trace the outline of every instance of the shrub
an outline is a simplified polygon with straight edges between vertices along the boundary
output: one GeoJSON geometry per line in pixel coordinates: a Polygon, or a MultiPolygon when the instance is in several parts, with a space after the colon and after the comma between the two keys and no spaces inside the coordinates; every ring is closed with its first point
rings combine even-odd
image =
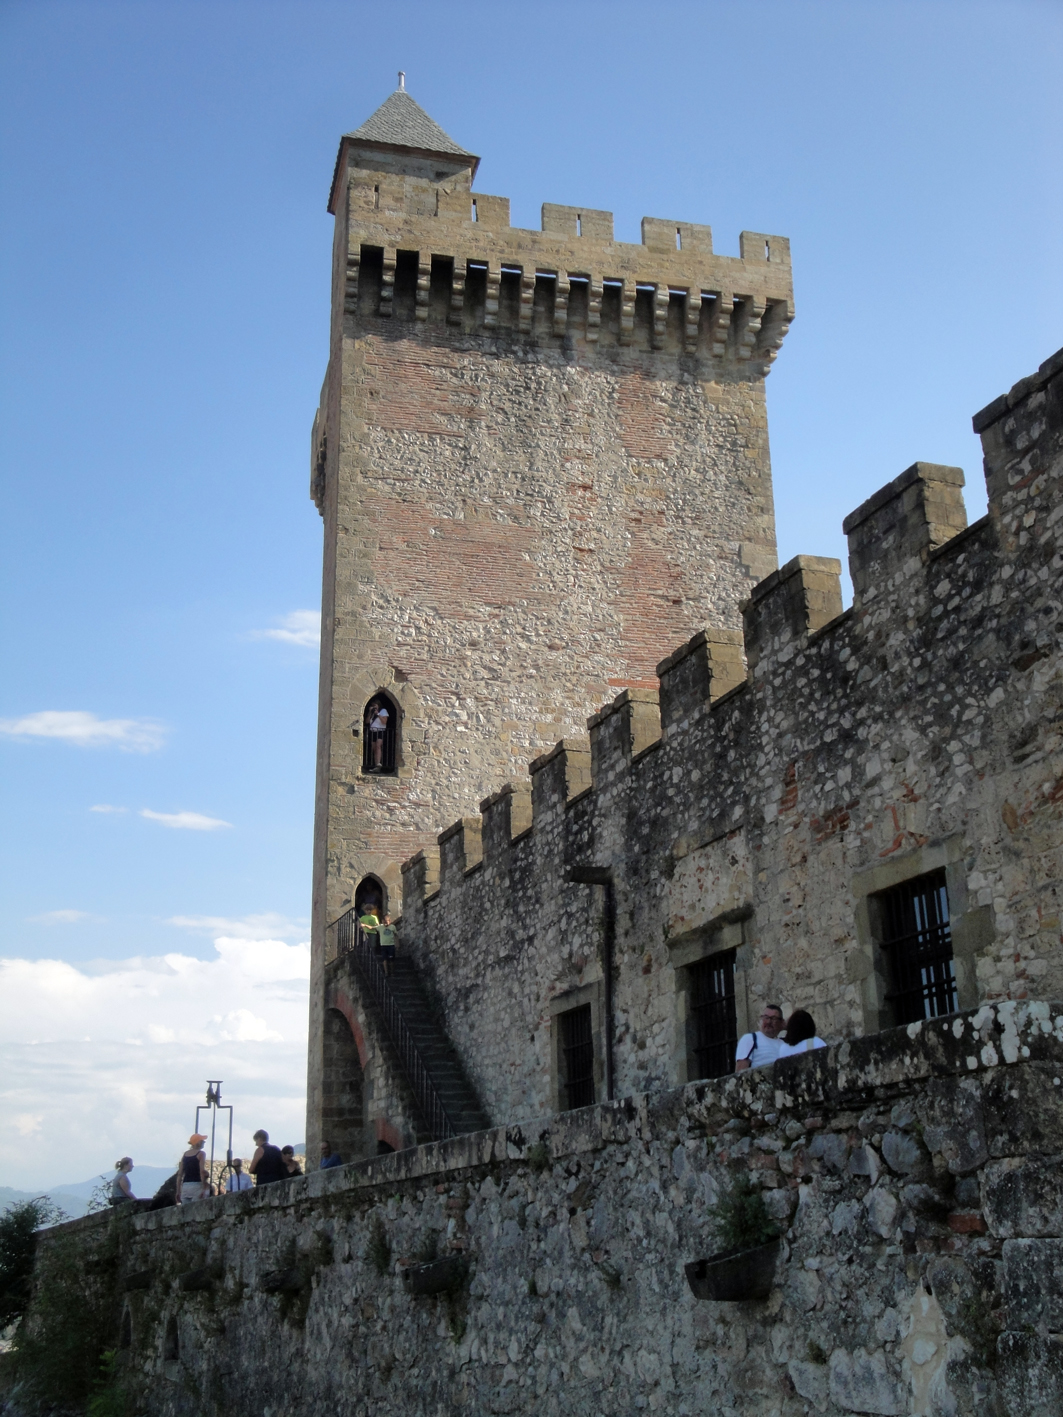
{"type": "Polygon", "coordinates": [[[709,1212],[717,1222],[720,1241],[726,1251],[738,1251],[766,1244],[778,1237],[778,1229],[768,1213],[761,1191],[748,1175],[738,1175],[731,1183],[727,1190],[709,1212]]]}
{"type": "Polygon", "coordinates": [[[433,1230],[427,1230],[422,1237],[415,1253],[416,1261],[423,1263],[430,1263],[438,1259],[438,1233],[433,1230]]]}
{"type": "Polygon", "coordinates": [[[22,1317],[29,1301],[39,1229],[66,1219],[65,1213],[45,1197],[10,1205],[0,1219],[0,1329],[22,1317]]]}
{"type": "Polygon", "coordinates": [[[535,1173],[541,1173],[547,1168],[550,1162],[549,1147],[541,1140],[528,1147],[526,1154],[526,1158],[530,1168],[535,1173]]]}
{"type": "Polygon", "coordinates": [[[75,1236],[61,1234],[50,1238],[37,1257],[31,1305],[16,1333],[13,1354],[15,1375],[25,1396],[44,1407],[84,1409],[99,1382],[101,1355],[112,1340],[116,1325],[110,1293],[113,1276],[111,1258],[105,1247],[98,1251],[91,1276],[86,1270],[84,1249],[75,1236]]]}
{"type": "Polygon", "coordinates": [[[114,1350],[105,1350],[101,1356],[99,1373],[93,1394],[89,1401],[86,1417],[125,1417],[126,1410],[125,1395],[119,1384],[114,1350]]]}

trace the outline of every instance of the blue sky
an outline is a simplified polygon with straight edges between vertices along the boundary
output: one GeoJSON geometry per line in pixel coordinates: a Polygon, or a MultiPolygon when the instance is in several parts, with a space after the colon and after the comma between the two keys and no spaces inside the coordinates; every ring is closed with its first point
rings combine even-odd
{"type": "MultiPolygon", "coordinates": [[[[101,961],[198,959],[204,996],[158,990],[148,1034],[106,1064],[144,1075],[138,1126],[183,1127],[187,1103],[154,1081],[188,1014],[211,1020],[264,1069],[259,1094],[297,1131],[302,1068],[292,959],[273,950],[284,1007],[236,1024],[242,975],[215,940],[304,941],[309,899],[317,659],[304,615],[319,606],[321,523],[307,495],[309,430],[326,361],[331,224],[324,207],[339,135],[362,122],[407,70],[409,91],[456,140],[483,156],[477,189],[511,196],[514,224],[537,226],[542,200],[613,209],[619,239],[637,240],[642,214],[711,223],[717,251],[736,255],[742,228],[791,237],[798,314],[768,383],[780,559],[802,552],[844,556],[841,517],[918,457],[965,467],[971,517],[985,509],[973,413],[1063,344],[1061,151],[1063,7],[1055,3],[715,3],[421,4],[61,3],[9,0],[0,7],[0,447],[5,485],[0,766],[3,796],[0,955],[20,964],[13,1085],[0,1100],[23,1140],[22,1159],[0,1184],[42,1184],[81,1177],[55,1173],[70,1115],[56,1098],[97,1075],[100,1037],[126,1038],[124,1017],[88,1018],[83,1042],[48,1071],[31,1062],[52,1036],[55,976],[28,969],[35,960],[61,961],[72,998],[110,971],[116,986],[91,1007],[136,1011],[119,984],[137,971],[101,961]]],[[[104,1111],[78,1143],[94,1166],[132,1143],[104,1111]]],[[[169,1143],[149,1130],[152,1162],[169,1143]]]]}

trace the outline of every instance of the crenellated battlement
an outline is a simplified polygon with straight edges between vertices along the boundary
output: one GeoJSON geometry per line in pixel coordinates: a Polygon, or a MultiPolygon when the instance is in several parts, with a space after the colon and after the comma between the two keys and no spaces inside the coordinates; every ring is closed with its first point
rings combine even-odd
{"type": "Polygon", "coordinates": [[[515,1120],[559,1106],[548,1073],[524,1066],[530,1036],[543,1059],[552,1018],[567,998],[581,1003],[613,969],[618,1096],[652,1075],[662,1084],[683,1077],[682,980],[691,960],[732,950],[739,1028],[766,997],[812,1008],[823,1037],[872,1032],[890,1020],[889,965],[874,937],[873,892],[936,870],[947,880],[958,1006],[1062,986],[1063,949],[1055,900],[1063,881],[1023,870],[1026,853],[1063,853],[1063,739],[1060,579],[1063,560],[1063,358],[1057,356],[982,428],[991,511],[967,528],[960,469],[917,462],[845,518],[855,599],[843,613],[838,561],[801,555],[756,584],[743,607],[743,633],[704,629],[658,664],[659,691],[629,686],[588,719],[589,743],[565,739],[530,765],[530,787],[508,786],[481,802],[481,818],[463,818],[439,835],[439,889],[433,893],[422,853],[404,865],[404,943],[431,978],[455,1040],[494,1118],[515,1120]],[[615,964],[606,963],[600,914],[586,887],[609,882],[615,898],[615,964]]]}
{"type": "MultiPolygon", "coordinates": [[[[460,149],[436,128],[436,152],[427,146],[429,133],[415,147],[379,139],[380,124],[342,139],[328,207],[346,230],[341,249],[346,266],[343,309],[347,317],[433,323],[472,331],[491,330],[543,340],[570,338],[586,344],[677,352],[760,377],[767,373],[793,318],[793,289],[789,241],[777,235],[742,231],[739,258],[715,255],[710,227],[677,220],[643,217],[640,244],[615,241],[612,212],[544,202],[539,231],[511,227],[509,198],[471,191],[478,159],[460,149]]],[[[405,116],[412,125],[428,117],[419,111],[405,116]]]]}
{"type": "Polygon", "coordinates": [[[545,338],[576,338],[586,343],[678,352],[766,375],[794,316],[789,242],[781,237],[743,231],[740,258],[714,255],[710,227],[644,218],[642,245],[614,241],[611,213],[543,204],[541,232],[510,227],[508,198],[439,192],[439,204],[431,216],[420,213],[415,191],[404,192],[402,201],[369,206],[380,197],[379,173],[359,171],[350,182],[344,309],[349,316],[407,320],[545,338]]]}

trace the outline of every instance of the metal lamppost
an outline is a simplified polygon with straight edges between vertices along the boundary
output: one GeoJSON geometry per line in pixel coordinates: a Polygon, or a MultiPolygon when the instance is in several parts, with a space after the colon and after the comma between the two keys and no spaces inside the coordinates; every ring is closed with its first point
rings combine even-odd
{"type": "Polygon", "coordinates": [[[222,1171],[218,1192],[224,1191],[224,1184],[228,1176],[232,1172],[233,1122],[233,1109],[231,1105],[223,1105],[221,1101],[221,1080],[207,1080],[206,1104],[200,1104],[196,1109],[195,1132],[202,1135],[200,1124],[200,1113],[205,1110],[211,1113],[210,1148],[210,1178],[213,1185],[214,1171],[216,1125],[219,1112],[224,1111],[228,1113],[228,1141],[226,1153],[226,1164],[222,1171]]]}

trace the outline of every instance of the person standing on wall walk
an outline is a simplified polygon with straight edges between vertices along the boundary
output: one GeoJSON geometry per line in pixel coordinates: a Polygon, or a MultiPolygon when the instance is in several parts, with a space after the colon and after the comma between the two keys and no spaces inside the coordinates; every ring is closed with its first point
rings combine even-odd
{"type": "Polygon", "coordinates": [[[274,1183],[288,1179],[289,1173],[280,1149],[269,1143],[269,1134],[264,1130],[257,1130],[254,1135],[256,1149],[248,1168],[249,1172],[255,1176],[257,1185],[274,1183]]]}
{"type": "Polygon", "coordinates": [[[742,1071],[752,1067],[759,1067],[774,1063],[779,1056],[780,1046],[778,1036],[784,1025],[784,1015],[779,1004],[766,1004],[760,1018],[758,1031],[744,1034],[737,1043],[735,1071],[742,1071]]]}
{"type": "Polygon", "coordinates": [[[178,1165],[175,1200],[178,1205],[205,1198],[209,1195],[209,1183],[206,1156],[201,1144],[207,1139],[203,1134],[193,1133],[189,1139],[188,1148],[183,1154],[178,1165]]]}

